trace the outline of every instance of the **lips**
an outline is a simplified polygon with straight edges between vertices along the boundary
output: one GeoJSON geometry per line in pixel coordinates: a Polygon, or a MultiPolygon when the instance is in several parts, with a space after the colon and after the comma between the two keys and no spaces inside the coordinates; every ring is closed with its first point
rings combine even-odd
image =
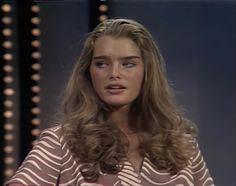
{"type": "Polygon", "coordinates": [[[113,94],[118,94],[123,92],[126,88],[126,87],[120,84],[110,84],[104,88],[110,93],[113,94]]]}

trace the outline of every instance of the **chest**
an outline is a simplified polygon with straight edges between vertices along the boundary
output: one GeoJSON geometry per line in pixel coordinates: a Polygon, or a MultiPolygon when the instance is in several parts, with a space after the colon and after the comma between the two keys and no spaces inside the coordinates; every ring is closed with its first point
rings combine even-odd
{"type": "Polygon", "coordinates": [[[140,143],[138,138],[137,135],[129,135],[131,136],[127,136],[127,137],[129,144],[127,155],[128,160],[131,164],[136,172],[140,172],[141,166],[143,161],[143,157],[140,155],[139,150],[139,145],[140,143]]]}
{"type": "Polygon", "coordinates": [[[79,165],[74,162],[68,166],[67,166],[62,169],[58,183],[65,185],[90,186],[123,186],[127,185],[138,186],[149,186],[160,185],[165,186],[176,185],[180,184],[184,186],[193,186],[193,178],[189,169],[183,170],[180,174],[172,176],[169,173],[157,171],[147,157],[144,157],[141,162],[139,171],[135,170],[135,166],[128,159],[124,163],[122,170],[118,173],[114,175],[106,174],[101,173],[97,182],[95,183],[86,183],[83,178],[79,170],[79,165]]]}

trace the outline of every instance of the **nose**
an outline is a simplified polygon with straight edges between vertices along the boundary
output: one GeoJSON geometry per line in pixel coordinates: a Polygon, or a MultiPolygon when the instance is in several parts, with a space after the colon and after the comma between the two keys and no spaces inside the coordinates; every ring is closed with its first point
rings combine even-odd
{"type": "Polygon", "coordinates": [[[120,79],[121,77],[119,66],[120,65],[114,64],[113,64],[111,68],[110,80],[111,79],[120,79]]]}

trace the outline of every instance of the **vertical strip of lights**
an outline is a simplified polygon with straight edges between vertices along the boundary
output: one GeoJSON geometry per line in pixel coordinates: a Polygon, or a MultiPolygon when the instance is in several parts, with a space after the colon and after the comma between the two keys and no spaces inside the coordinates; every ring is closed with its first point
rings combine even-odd
{"type": "Polygon", "coordinates": [[[107,0],[90,0],[90,24],[89,26],[90,30],[93,30],[94,27],[101,22],[109,18],[109,1],[107,0]]]}
{"type": "Polygon", "coordinates": [[[101,22],[107,19],[108,19],[108,0],[100,0],[100,5],[99,3],[98,10],[99,14],[98,21],[101,22]]]}
{"type": "Polygon", "coordinates": [[[12,53],[13,45],[12,37],[13,31],[12,26],[13,18],[11,13],[12,11],[12,5],[8,3],[2,3],[1,6],[1,52],[1,59],[2,75],[1,90],[3,91],[1,94],[2,98],[1,102],[3,103],[2,109],[3,107],[2,116],[3,128],[1,129],[3,133],[3,139],[4,143],[0,145],[3,147],[3,160],[1,169],[3,172],[4,180],[8,178],[13,175],[15,165],[14,150],[14,142],[13,144],[14,136],[14,119],[15,115],[13,107],[14,107],[14,101],[15,89],[13,85],[14,80],[13,71],[15,70],[12,61],[14,60],[13,51],[12,53]]]}
{"type": "Polygon", "coordinates": [[[20,155],[20,159],[23,160],[29,151],[36,142],[37,137],[40,133],[39,124],[40,126],[40,121],[39,116],[41,111],[39,107],[40,101],[40,84],[39,86],[41,64],[39,63],[41,58],[40,48],[41,44],[39,38],[41,34],[41,31],[39,27],[40,23],[40,19],[39,15],[40,11],[40,6],[35,2],[30,1],[22,3],[18,2],[18,8],[19,42],[19,61],[20,65],[19,69],[20,81],[20,127],[21,131],[20,144],[21,148],[20,155]]]}
{"type": "MultiPolygon", "coordinates": [[[[36,139],[39,135],[41,130],[37,127],[40,123],[39,115],[41,111],[40,110],[39,106],[40,100],[39,94],[40,90],[39,82],[41,78],[40,74],[41,64],[39,63],[41,56],[41,52],[39,51],[41,44],[39,37],[41,33],[41,30],[39,29],[40,19],[39,14],[40,10],[40,6],[34,3],[31,7],[31,11],[33,16],[31,18],[32,29],[31,30],[32,38],[31,42],[31,46],[33,50],[31,54],[32,61],[31,68],[32,69],[31,80],[34,82],[32,88],[31,86],[32,95],[31,99],[32,105],[31,112],[33,116],[32,120],[31,121],[31,125],[35,126],[31,129],[31,135],[36,139]]],[[[36,140],[32,141],[32,145],[33,145],[37,142],[35,141],[36,140]]]]}

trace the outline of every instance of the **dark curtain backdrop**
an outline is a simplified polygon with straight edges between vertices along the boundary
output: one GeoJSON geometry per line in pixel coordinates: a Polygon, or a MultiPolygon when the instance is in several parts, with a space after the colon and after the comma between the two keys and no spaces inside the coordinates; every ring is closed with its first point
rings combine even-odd
{"type": "MultiPolygon", "coordinates": [[[[199,143],[208,166],[216,184],[220,186],[236,186],[236,128],[235,124],[236,120],[236,43],[236,1],[186,1],[116,0],[112,0],[109,6],[111,17],[123,17],[132,18],[142,23],[150,30],[157,42],[166,62],[167,72],[168,77],[175,90],[177,101],[181,107],[185,108],[187,116],[196,123],[200,131],[199,138],[199,143]]],[[[89,29],[88,18],[88,2],[84,0],[79,1],[49,2],[38,1],[41,8],[40,16],[42,21],[41,24],[42,33],[41,38],[43,44],[41,48],[42,54],[42,68],[41,72],[42,78],[41,84],[42,90],[41,94],[42,100],[41,105],[42,111],[41,118],[43,122],[42,128],[48,127],[54,119],[60,101],[60,97],[71,69],[78,54],[79,43],[89,29]]]]}

